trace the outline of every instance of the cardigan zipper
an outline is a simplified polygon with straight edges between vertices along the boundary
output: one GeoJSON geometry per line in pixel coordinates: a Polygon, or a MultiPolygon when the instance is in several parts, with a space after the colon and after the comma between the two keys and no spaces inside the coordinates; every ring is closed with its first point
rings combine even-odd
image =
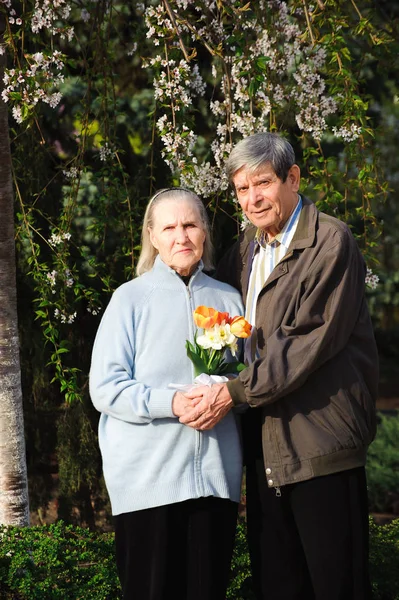
{"type": "MultiPolygon", "coordinates": [[[[195,446],[194,463],[195,485],[199,496],[203,496],[205,492],[203,486],[201,468],[201,455],[202,435],[202,431],[195,430],[195,446]]],[[[192,294],[188,284],[186,288],[188,296],[188,301],[191,312],[196,308],[192,306],[192,294]]]]}

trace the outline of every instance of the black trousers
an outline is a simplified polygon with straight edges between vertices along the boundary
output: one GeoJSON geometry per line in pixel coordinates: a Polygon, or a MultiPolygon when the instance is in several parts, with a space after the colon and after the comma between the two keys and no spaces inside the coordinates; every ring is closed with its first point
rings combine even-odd
{"type": "Polygon", "coordinates": [[[238,504],[232,501],[213,497],[207,497],[114,516],[117,567],[122,587],[124,600],[225,600],[230,571],[230,565],[235,535],[238,504]]]}
{"type": "Polygon", "coordinates": [[[358,468],[282,487],[280,497],[276,496],[276,491],[267,485],[262,458],[247,465],[247,506],[248,540],[256,595],[259,600],[371,600],[371,592],[368,568],[368,508],[365,468],[358,468]]]}

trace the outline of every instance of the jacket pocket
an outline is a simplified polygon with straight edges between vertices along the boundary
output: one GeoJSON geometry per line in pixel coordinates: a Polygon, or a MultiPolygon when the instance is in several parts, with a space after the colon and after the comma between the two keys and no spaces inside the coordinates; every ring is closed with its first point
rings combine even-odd
{"type": "Polygon", "coordinates": [[[328,404],[319,409],[314,409],[304,414],[298,412],[288,420],[282,419],[274,422],[280,457],[284,464],[289,464],[327,455],[345,449],[356,448],[357,445],[350,429],[346,425],[342,418],[338,417],[335,410],[328,404]]]}
{"type": "Polygon", "coordinates": [[[375,411],[371,399],[364,394],[360,384],[355,384],[350,390],[346,389],[341,389],[337,395],[331,398],[330,408],[331,410],[331,415],[335,422],[337,427],[343,434],[352,439],[354,447],[364,446],[369,444],[373,439],[375,432],[375,411]]]}

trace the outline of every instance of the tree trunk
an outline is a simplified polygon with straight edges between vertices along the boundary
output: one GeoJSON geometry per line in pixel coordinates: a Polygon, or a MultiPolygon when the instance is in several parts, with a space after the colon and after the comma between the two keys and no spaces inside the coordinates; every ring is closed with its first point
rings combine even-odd
{"type": "MultiPolygon", "coordinates": [[[[16,277],[14,229],[13,192],[12,184],[10,147],[8,129],[8,112],[7,107],[0,97],[0,523],[4,524],[24,526],[29,524],[29,511],[22,396],[20,369],[17,312],[16,277]]],[[[2,88],[5,55],[0,55],[0,93],[2,88]]],[[[0,17],[0,40],[1,42],[4,22],[0,17]]]]}

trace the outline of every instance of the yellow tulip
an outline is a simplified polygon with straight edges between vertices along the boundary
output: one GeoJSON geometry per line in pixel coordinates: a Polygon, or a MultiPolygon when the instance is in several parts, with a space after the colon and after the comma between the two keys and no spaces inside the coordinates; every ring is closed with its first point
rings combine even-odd
{"type": "Polygon", "coordinates": [[[252,327],[251,324],[246,321],[244,317],[238,316],[233,318],[230,324],[230,330],[236,337],[241,338],[247,338],[250,336],[252,327]]]}

